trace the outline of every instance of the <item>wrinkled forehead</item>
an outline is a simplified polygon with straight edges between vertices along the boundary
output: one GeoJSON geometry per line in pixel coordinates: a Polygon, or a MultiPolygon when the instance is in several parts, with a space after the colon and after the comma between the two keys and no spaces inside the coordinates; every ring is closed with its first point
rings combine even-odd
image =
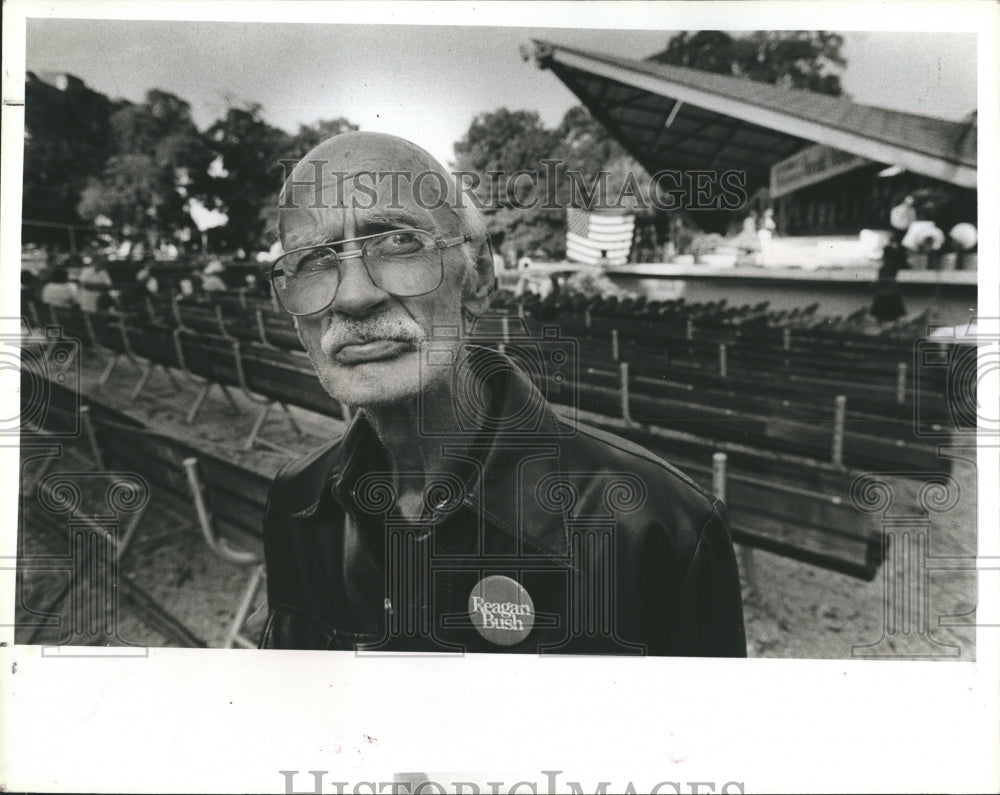
{"type": "Polygon", "coordinates": [[[399,227],[413,227],[448,236],[460,233],[460,222],[453,209],[454,185],[450,176],[429,154],[409,142],[389,136],[359,133],[339,136],[318,146],[297,164],[285,184],[279,203],[278,223],[282,244],[285,249],[360,236],[399,227]]]}

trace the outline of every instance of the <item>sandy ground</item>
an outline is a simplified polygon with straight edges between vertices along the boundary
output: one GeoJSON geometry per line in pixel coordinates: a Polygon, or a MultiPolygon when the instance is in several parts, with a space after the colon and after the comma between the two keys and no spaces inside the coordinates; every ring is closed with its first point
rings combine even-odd
{"type": "MultiPolygon", "coordinates": [[[[743,558],[744,594],[749,656],[762,657],[848,659],[852,657],[958,659],[975,659],[976,469],[970,461],[957,461],[952,470],[958,498],[942,512],[921,513],[917,497],[919,483],[904,479],[893,480],[892,516],[911,515],[906,525],[914,550],[919,539],[927,539],[928,560],[891,558],[870,583],[756,550],[743,558]]],[[[17,642],[60,643],[76,637],[76,642],[151,645],[172,644],[170,629],[138,607],[146,602],[128,586],[135,583],[207,646],[221,646],[249,572],[212,556],[197,531],[191,505],[154,495],[153,504],[120,566],[120,579],[116,633],[71,635],[71,599],[51,604],[66,583],[67,574],[22,566],[17,642]],[[61,615],[59,627],[35,614],[47,612],[61,615]]],[[[188,383],[176,394],[163,373],[156,373],[139,399],[127,397],[140,373],[126,362],[120,363],[105,388],[96,384],[104,359],[90,353],[83,366],[83,392],[131,414],[159,430],[178,435],[210,451],[271,476],[289,456],[262,448],[242,449],[255,417],[249,399],[235,395],[243,411],[236,414],[215,388],[194,424],[184,424],[183,417],[197,390],[188,383]]],[[[66,553],[68,520],[42,509],[33,490],[35,464],[26,464],[21,475],[24,487],[22,535],[25,557],[66,553]]],[[[272,411],[261,436],[300,452],[315,446],[339,431],[340,422],[294,408],[294,416],[307,435],[296,439],[281,411],[272,411]]],[[[245,634],[256,640],[267,612],[262,588],[254,600],[245,634]]],[[[52,470],[79,471],[89,464],[75,451],[67,449],[52,470]]],[[[907,541],[899,534],[895,548],[902,551],[907,541]]]]}

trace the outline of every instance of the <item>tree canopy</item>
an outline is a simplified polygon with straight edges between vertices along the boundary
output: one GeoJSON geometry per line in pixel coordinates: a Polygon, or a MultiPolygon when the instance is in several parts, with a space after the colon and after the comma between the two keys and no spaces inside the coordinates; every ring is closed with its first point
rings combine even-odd
{"type": "MultiPolygon", "coordinates": [[[[113,101],[69,75],[29,75],[26,86],[23,216],[26,220],[65,224],[92,223],[103,215],[123,237],[148,235],[152,244],[157,236],[201,240],[190,212],[190,201],[225,213],[229,222],[211,233],[213,245],[249,250],[272,242],[276,200],[284,177],[282,160],[297,160],[325,139],[359,127],[342,116],[301,125],[293,135],[266,122],[261,105],[232,105],[204,131],[197,128],[188,101],[158,88],[148,91],[142,102],[113,101]]],[[[51,242],[67,240],[60,231],[26,226],[24,239],[51,242]]]]}
{"type": "MultiPolygon", "coordinates": [[[[77,206],[81,194],[91,178],[99,177],[105,163],[115,150],[111,127],[111,117],[117,107],[109,98],[86,87],[81,81],[69,79],[62,90],[29,72],[25,88],[26,113],[22,205],[22,217],[29,220],[63,223],[80,223],[77,206]]],[[[32,230],[38,236],[44,238],[44,231],[32,230]]]]}
{"type": "Polygon", "coordinates": [[[736,37],[721,31],[679,32],[671,38],[664,50],[650,57],[651,61],[687,67],[842,97],[843,91],[838,72],[847,64],[841,52],[844,42],[842,35],[824,31],[756,31],[736,37]]]}

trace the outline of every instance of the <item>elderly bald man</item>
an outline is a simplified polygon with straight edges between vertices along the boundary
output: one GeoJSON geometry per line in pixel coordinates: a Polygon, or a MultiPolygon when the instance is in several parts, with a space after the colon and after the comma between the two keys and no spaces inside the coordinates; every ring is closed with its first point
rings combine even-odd
{"type": "MultiPolygon", "coordinates": [[[[298,333],[321,382],[332,397],[356,410],[348,428],[331,442],[282,468],[272,485],[264,524],[270,614],[260,645],[265,648],[335,649],[368,652],[436,653],[489,652],[744,656],[746,652],[739,579],[723,506],[670,465],[634,444],[555,414],[531,379],[504,353],[475,334],[487,313],[495,282],[492,253],[482,217],[442,165],[410,141],[382,134],[355,132],[337,136],[316,147],[290,172],[279,201],[279,232],[284,252],[272,268],[272,286],[284,309],[295,316],[298,333]]],[[[565,341],[549,336],[519,343],[553,366],[566,365],[565,341]]]]}

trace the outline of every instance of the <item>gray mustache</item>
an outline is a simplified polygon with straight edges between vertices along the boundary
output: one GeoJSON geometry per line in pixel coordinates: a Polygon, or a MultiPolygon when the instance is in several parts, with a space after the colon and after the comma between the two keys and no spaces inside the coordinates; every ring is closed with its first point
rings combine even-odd
{"type": "Polygon", "coordinates": [[[347,318],[336,318],[321,338],[321,348],[325,354],[331,355],[345,345],[363,343],[383,339],[391,339],[409,342],[416,345],[424,341],[426,335],[421,327],[409,319],[386,316],[359,320],[347,318]]]}

